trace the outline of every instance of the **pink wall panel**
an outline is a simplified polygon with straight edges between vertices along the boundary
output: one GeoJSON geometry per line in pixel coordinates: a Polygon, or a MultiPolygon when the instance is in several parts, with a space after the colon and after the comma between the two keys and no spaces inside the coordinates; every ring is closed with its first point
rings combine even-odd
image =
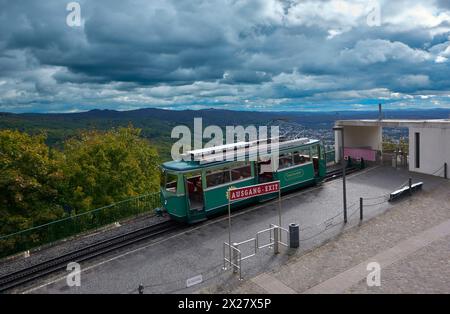
{"type": "Polygon", "coordinates": [[[362,158],[367,161],[376,161],[376,152],[375,150],[359,148],[344,148],[344,153],[345,157],[349,156],[353,159],[360,159],[362,158]]]}

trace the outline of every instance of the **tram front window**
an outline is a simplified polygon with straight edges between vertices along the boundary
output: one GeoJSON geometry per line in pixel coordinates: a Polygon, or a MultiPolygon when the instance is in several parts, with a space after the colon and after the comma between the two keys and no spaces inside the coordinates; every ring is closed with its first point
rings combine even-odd
{"type": "Polygon", "coordinates": [[[169,192],[176,193],[177,191],[177,183],[178,179],[176,175],[169,173],[166,172],[165,175],[165,190],[169,192]]]}

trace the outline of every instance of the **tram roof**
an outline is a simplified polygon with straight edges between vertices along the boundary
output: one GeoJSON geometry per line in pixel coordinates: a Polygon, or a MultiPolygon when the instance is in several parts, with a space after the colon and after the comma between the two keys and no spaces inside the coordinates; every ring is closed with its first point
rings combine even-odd
{"type": "Polygon", "coordinates": [[[168,170],[179,171],[189,171],[204,168],[209,167],[213,165],[218,165],[228,163],[227,161],[217,162],[205,164],[201,164],[197,161],[186,161],[180,160],[182,161],[171,161],[163,163],[163,168],[168,170]]]}
{"type": "MultiPolygon", "coordinates": [[[[198,169],[207,168],[213,166],[217,166],[222,164],[226,164],[232,162],[227,160],[221,161],[216,161],[205,163],[203,163],[198,160],[190,161],[181,160],[179,161],[172,161],[164,162],[162,165],[163,168],[169,170],[182,172],[191,171],[198,169]]],[[[320,140],[308,139],[308,141],[297,147],[308,146],[314,144],[320,143],[320,140]]],[[[281,144],[279,149],[282,149],[281,144]]]]}

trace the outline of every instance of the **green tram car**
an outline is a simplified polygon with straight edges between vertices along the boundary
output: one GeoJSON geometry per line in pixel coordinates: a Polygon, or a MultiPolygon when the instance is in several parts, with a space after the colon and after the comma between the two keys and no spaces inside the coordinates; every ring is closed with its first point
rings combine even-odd
{"type": "MultiPolygon", "coordinates": [[[[314,185],[322,181],[326,174],[326,164],[324,146],[320,140],[296,139],[279,143],[279,165],[277,170],[273,171],[274,167],[271,162],[269,152],[266,156],[258,156],[257,161],[249,161],[250,154],[246,153],[245,161],[212,161],[192,159],[194,161],[175,161],[165,162],[162,166],[162,176],[161,195],[163,202],[163,210],[169,214],[172,219],[189,223],[194,223],[207,219],[211,216],[226,212],[228,208],[227,192],[231,188],[242,187],[279,180],[282,193],[303,187],[314,185]]],[[[277,197],[278,193],[269,195],[254,197],[231,203],[231,208],[241,207],[252,203],[265,201],[277,197]]],[[[187,152],[193,156],[198,152],[203,156],[204,150],[187,152]]]]}

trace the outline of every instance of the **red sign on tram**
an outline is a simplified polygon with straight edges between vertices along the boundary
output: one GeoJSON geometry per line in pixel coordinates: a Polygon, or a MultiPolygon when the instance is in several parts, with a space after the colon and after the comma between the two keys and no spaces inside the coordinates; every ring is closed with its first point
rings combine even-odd
{"type": "Polygon", "coordinates": [[[229,190],[229,201],[233,201],[252,197],[257,196],[278,192],[280,188],[280,183],[281,182],[277,181],[261,184],[250,186],[240,188],[236,188],[229,190]]]}

